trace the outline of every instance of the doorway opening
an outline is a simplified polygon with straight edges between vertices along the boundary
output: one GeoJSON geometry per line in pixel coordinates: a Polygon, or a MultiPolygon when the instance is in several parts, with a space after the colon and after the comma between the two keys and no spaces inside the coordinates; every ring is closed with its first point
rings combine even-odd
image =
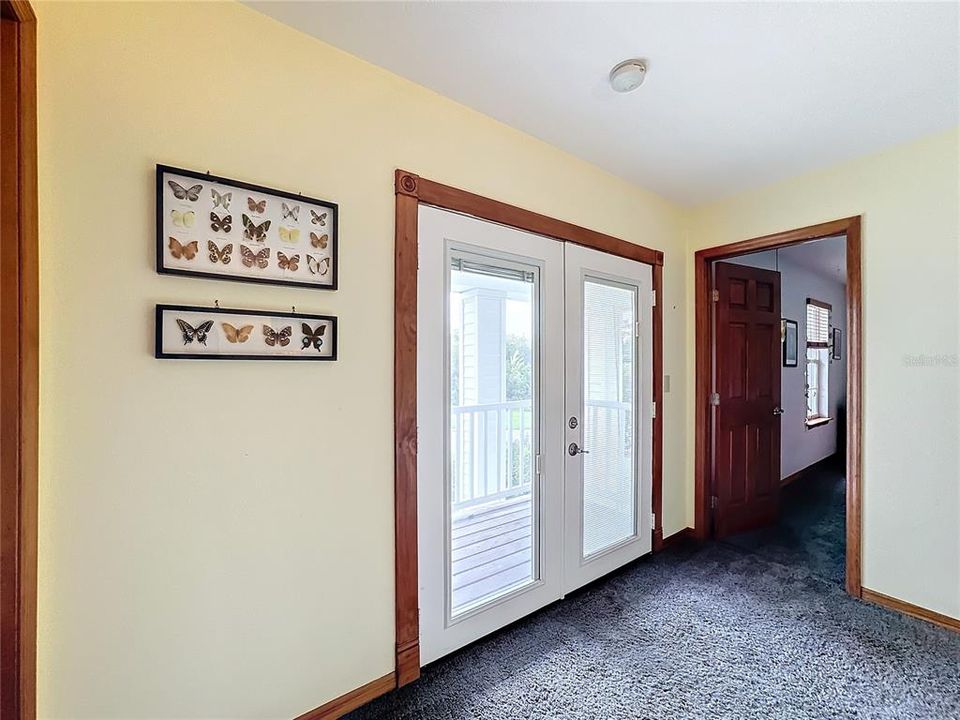
{"type": "Polygon", "coordinates": [[[395,386],[396,664],[392,685],[402,686],[420,677],[420,665],[493,630],[662,545],[662,412],[658,412],[662,391],[662,252],[453,188],[398,169],[396,176],[395,386]],[[614,487],[591,482],[590,466],[603,462],[621,470],[614,487]],[[594,509],[613,505],[619,510],[615,522],[599,522],[594,509]],[[604,345],[605,365],[583,350],[595,341],[604,345]],[[578,363],[586,368],[572,383],[567,376],[578,363]],[[494,537],[510,525],[507,545],[494,537]],[[509,376],[506,363],[508,353],[518,356],[509,376]],[[497,541],[480,547],[465,538],[481,539],[497,541]],[[629,513],[621,506],[624,496],[634,500],[629,513]],[[605,423],[608,433],[591,426],[605,423]]]}
{"type": "Polygon", "coordinates": [[[417,415],[418,543],[421,664],[427,664],[562,598],[568,593],[652,551],[652,266],[439,208],[419,208],[418,259],[417,415]]]}
{"type": "Polygon", "coordinates": [[[717,538],[789,563],[804,563],[812,573],[844,584],[849,594],[861,597],[861,475],[860,442],[861,335],[860,218],[855,217],[696,252],[696,536],[701,539],[717,538]]]}

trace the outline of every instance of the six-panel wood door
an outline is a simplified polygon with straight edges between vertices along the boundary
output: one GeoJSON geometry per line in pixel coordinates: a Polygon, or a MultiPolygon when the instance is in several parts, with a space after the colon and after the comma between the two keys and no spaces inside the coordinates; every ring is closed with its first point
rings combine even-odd
{"type": "Polygon", "coordinates": [[[780,475],[780,276],[777,272],[724,263],[715,263],[715,287],[717,291],[715,320],[716,326],[715,389],[719,396],[719,404],[714,407],[714,457],[714,536],[720,537],[773,524],[778,514],[780,475]]]}

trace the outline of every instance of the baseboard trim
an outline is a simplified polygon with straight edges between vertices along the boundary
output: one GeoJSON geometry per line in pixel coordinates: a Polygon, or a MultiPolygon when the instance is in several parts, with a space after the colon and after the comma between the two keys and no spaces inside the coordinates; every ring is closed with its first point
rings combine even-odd
{"type": "Polygon", "coordinates": [[[793,473],[780,481],[780,487],[783,488],[810,473],[825,466],[838,462],[838,454],[834,453],[803,468],[793,473]]]}
{"type": "Polygon", "coordinates": [[[299,716],[294,720],[335,720],[369,702],[395,689],[397,685],[395,672],[372,681],[321,706],[299,716]]]}
{"type": "Polygon", "coordinates": [[[864,601],[870,602],[937,625],[956,632],[960,632],[960,620],[883,594],[863,587],[861,596],[864,601]]]}

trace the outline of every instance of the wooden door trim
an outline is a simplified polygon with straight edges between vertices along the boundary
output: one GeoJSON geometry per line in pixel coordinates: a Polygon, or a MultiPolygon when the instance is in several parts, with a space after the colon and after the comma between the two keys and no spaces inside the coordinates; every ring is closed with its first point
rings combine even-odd
{"type": "Polygon", "coordinates": [[[847,289],[847,363],[846,546],[846,591],[857,598],[862,596],[862,338],[861,216],[855,216],[696,251],[694,260],[695,298],[695,538],[705,541],[712,533],[708,511],[711,480],[709,393],[710,389],[712,336],[710,318],[710,271],[712,263],[747,253],[778,248],[813,240],[842,235],[846,237],[847,289]]]}
{"type": "Polygon", "coordinates": [[[654,551],[662,545],[662,275],[663,253],[611,236],[420,177],[413,173],[398,169],[395,174],[396,217],[395,234],[395,386],[394,390],[395,458],[396,679],[398,688],[415,680],[420,676],[418,586],[416,429],[417,411],[416,371],[418,211],[421,204],[457,212],[652,265],[653,285],[657,300],[653,320],[653,337],[654,400],[657,406],[653,430],[653,498],[655,519],[653,533],[654,551]]]}
{"type": "Polygon", "coordinates": [[[37,178],[36,16],[27,0],[1,0],[0,15],[5,23],[2,74],[3,116],[1,157],[4,203],[0,213],[0,367],[0,412],[2,416],[0,475],[0,571],[2,578],[0,613],[2,628],[0,644],[0,716],[32,720],[36,714],[37,503],[39,345],[38,340],[39,320],[37,178]]]}

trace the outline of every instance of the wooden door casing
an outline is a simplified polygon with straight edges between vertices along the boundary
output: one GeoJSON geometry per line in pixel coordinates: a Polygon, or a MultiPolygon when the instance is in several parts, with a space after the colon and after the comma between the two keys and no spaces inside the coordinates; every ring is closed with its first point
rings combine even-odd
{"type": "Polygon", "coordinates": [[[715,391],[719,396],[719,404],[714,407],[714,426],[713,519],[716,538],[773,524],[778,517],[780,469],[780,347],[780,276],[778,272],[724,263],[715,263],[716,308],[715,319],[716,354],[715,359],[715,391]]]}

